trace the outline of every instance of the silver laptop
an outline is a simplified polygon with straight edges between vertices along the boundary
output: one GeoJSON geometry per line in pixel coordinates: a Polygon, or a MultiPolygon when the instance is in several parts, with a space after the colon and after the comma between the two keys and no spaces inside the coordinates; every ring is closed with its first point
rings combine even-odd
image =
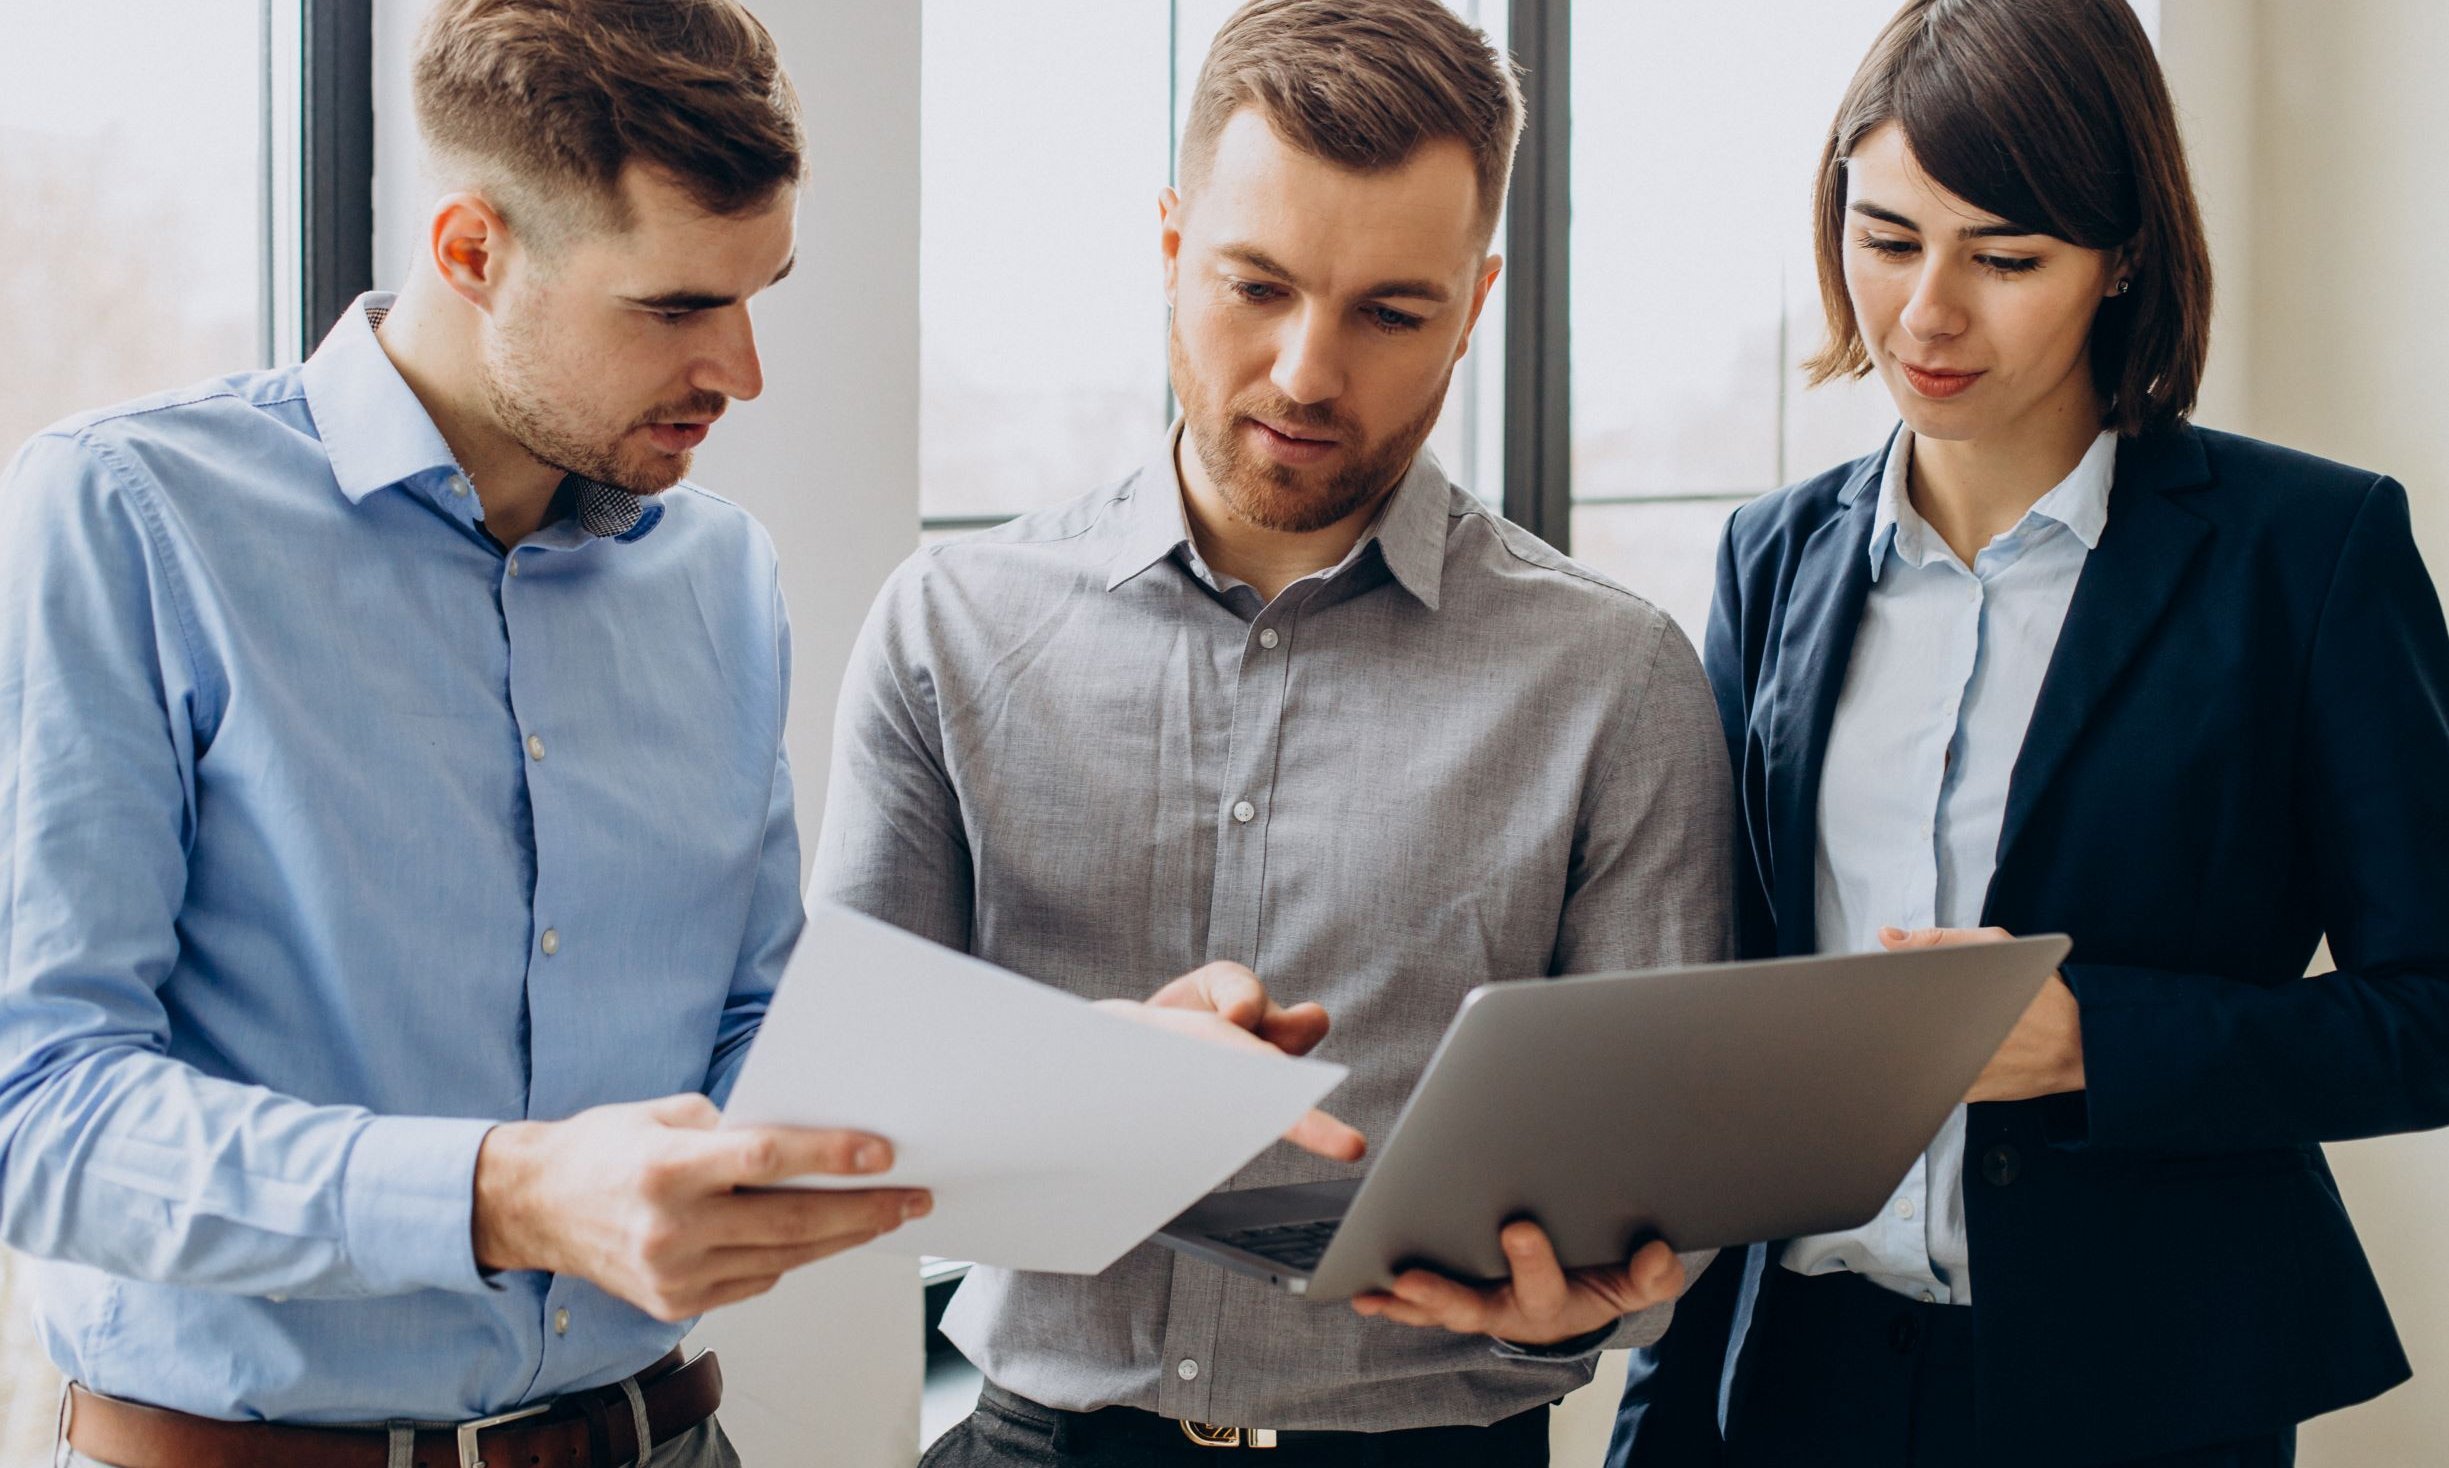
{"type": "Polygon", "coordinates": [[[1527,1216],[1545,1226],[1567,1268],[1620,1263],[1650,1237],[1688,1251],[1853,1228],[1876,1215],[2071,946],[2063,935],[1902,952],[1776,960],[1488,985],[1469,994],[1364,1178],[1210,1194],[1157,1235],[1174,1249],[1323,1301],[1381,1288],[1414,1265],[1480,1283],[1508,1275],[1497,1237],[1504,1222],[1527,1216]]]}

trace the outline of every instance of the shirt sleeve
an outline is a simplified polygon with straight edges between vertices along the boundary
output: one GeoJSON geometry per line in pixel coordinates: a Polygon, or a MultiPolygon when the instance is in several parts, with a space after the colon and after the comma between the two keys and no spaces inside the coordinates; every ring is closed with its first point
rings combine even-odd
{"type": "MultiPolygon", "coordinates": [[[[1635,656],[1646,672],[1627,682],[1632,691],[1587,786],[1552,971],[1559,974],[1604,972],[1722,961],[1731,947],[1733,810],[1725,744],[1715,699],[1688,639],[1662,615],[1635,656]]],[[[1627,1316],[1603,1336],[1570,1343],[1576,1356],[1652,1343],[1665,1333],[1672,1316],[1671,1304],[1627,1316]]],[[[1681,1255],[1688,1276],[1697,1279],[1716,1251],[1681,1255]]],[[[1555,1350],[1536,1352],[1498,1342],[1499,1354],[1555,1360],[1555,1350]]]]}
{"type": "Polygon", "coordinates": [[[957,794],[945,764],[936,697],[936,670],[924,613],[925,551],[889,579],[858,639],[841,689],[824,821],[810,889],[811,900],[835,902],[961,952],[970,949],[973,908],[973,860],[957,794]]]}
{"type": "Polygon", "coordinates": [[[163,548],[164,515],[127,459],[109,446],[53,433],[30,442],[0,481],[0,1242],[132,1278],[238,1293],[329,1297],[486,1288],[475,1267],[470,1230],[473,1170],[487,1122],[378,1116],[358,1107],[318,1105],[205,1073],[170,1056],[170,1022],[159,992],[175,967],[195,805],[199,733],[216,714],[217,687],[199,676],[186,595],[163,548]]]}
{"type": "Polygon", "coordinates": [[[776,722],[777,740],[772,793],[743,948],[726,999],[705,1092],[717,1106],[725,1105],[804,925],[804,908],[800,894],[800,848],[795,817],[793,776],[787,753],[787,714],[791,693],[792,642],[778,581],[773,592],[780,709],[776,722]]]}
{"type": "Polygon", "coordinates": [[[2414,542],[2404,490],[2386,478],[2372,485],[2344,541],[2312,646],[2305,687],[2298,801],[2309,836],[2303,864],[2315,885],[2337,972],[2261,987],[2222,975],[2071,962],[2063,975],[2079,1001],[2086,1073],[2083,1142],[2100,1147],[2206,1152],[2301,1146],[2449,1124],[2449,782],[2449,639],[2437,594],[2414,542]]]}

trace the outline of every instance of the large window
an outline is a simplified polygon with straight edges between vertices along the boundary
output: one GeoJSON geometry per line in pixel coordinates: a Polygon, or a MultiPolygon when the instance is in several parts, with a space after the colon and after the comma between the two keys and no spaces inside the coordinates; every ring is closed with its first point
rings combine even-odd
{"type": "Polygon", "coordinates": [[[262,0],[188,0],[176,5],[97,0],[92,3],[24,6],[11,13],[0,103],[0,317],[10,337],[0,369],[0,454],[67,412],[265,362],[270,352],[265,261],[264,32],[262,0]]]}
{"type": "Polygon", "coordinates": [[[1743,500],[1875,447],[1894,414],[1876,384],[1840,383],[1806,391],[1797,363],[1816,349],[1823,333],[1809,227],[1809,200],[1821,145],[1848,77],[1894,7],[1893,0],[1757,0],[1738,6],[1696,6],[1659,0],[1597,0],[1572,8],[1571,311],[1573,554],[1660,603],[1698,639],[1711,591],[1714,545],[1727,515],[1743,500]]]}
{"type": "MultiPolygon", "coordinates": [[[[1166,369],[1166,319],[1157,235],[1157,193],[1170,179],[1179,126],[1208,43],[1239,0],[1069,0],[1058,26],[1041,9],[993,0],[926,0],[923,16],[921,320],[922,516],[939,533],[972,528],[1074,497],[1127,472],[1146,456],[1172,413],[1166,369]]],[[[1430,447],[1458,480],[1495,500],[1501,471],[1503,299],[1501,285],[1456,376],[1430,447]]],[[[1504,42],[1504,0],[1454,0],[1455,8],[1504,42]]]]}
{"type": "MultiPolygon", "coordinates": [[[[0,460],[42,427],[74,412],[295,357],[329,319],[331,302],[365,286],[367,152],[367,0],[79,0],[11,7],[0,71],[0,312],[9,334],[0,358],[0,460]]],[[[0,1468],[49,1463],[59,1388],[34,1336],[23,1281],[10,1255],[0,1250],[0,1468]]]]}
{"type": "MultiPolygon", "coordinates": [[[[1876,386],[1842,383],[1806,392],[1798,366],[1821,336],[1806,207],[1820,142],[1848,75],[1893,6],[1891,0],[1770,0],[1715,8],[1653,0],[1452,0],[1457,9],[1530,64],[1533,126],[1512,203],[1535,210],[1564,248],[1542,249],[1540,232],[1499,228],[1508,263],[1430,445],[1457,481],[1667,609],[1697,635],[1710,592],[1714,544],[1728,512],[1743,500],[1875,445],[1891,414],[1876,386]],[[1553,313],[1532,307],[1509,335],[1506,303],[1553,301],[1570,303],[1553,313]],[[1549,457],[1506,452],[1551,432],[1558,447],[1549,457]],[[1508,418],[1507,363],[1526,374],[1508,418]]],[[[1138,464],[1169,414],[1155,204],[1205,48],[1237,0],[1076,0],[1063,26],[997,0],[926,0],[922,203],[922,511],[933,533],[956,533],[1082,493],[1138,464]]]]}

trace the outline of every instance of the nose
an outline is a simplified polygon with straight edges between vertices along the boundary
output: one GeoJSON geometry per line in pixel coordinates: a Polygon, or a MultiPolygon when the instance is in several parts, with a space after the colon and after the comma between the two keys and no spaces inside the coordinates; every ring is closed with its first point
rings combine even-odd
{"type": "Polygon", "coordinates": [[[761,363],[751,322],[745,307],[739,307],[737,321],[722,334],[710,354],[701,359],[692,386],[739,401],[752,400],[761,394],[763,384],[761,363]]]}
{"type": "Polygon", "coordinates": [[[1915,282],[1913,291],[1899,319],[1905,330],[1918,341],[1929,342],[1941,340],[1960,334],[1965,329],[1966,317],[1957,297],[1953,273],[1943,262],[1926,261],[1915,282]]]}
{"type": "Polygon", "coordinates": [[[1290,400],[1304,405],[1331,401],[1343,392],[1345,384],[1337,340],[1340,323],[1333,312],[1312,305],[1286,316],[1270,382],[1290,400]]]}

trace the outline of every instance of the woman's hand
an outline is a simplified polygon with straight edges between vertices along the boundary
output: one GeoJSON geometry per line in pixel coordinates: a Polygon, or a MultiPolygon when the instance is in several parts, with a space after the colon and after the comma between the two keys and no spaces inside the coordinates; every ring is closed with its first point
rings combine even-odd
{"type": "MultiPolygon", "coordinates": [[[[1967,1102],[2021,1100],[2086,1089],[2079,1003],[2060,974],[2052,974],[1966,1095],[1967,1102]]],[[[1888,951],[2012,940],[2013,935],[1994,927],[1978,929],[1926,929],[1910,931],[1883,927],[1880,939],[1888,951]]]]}

